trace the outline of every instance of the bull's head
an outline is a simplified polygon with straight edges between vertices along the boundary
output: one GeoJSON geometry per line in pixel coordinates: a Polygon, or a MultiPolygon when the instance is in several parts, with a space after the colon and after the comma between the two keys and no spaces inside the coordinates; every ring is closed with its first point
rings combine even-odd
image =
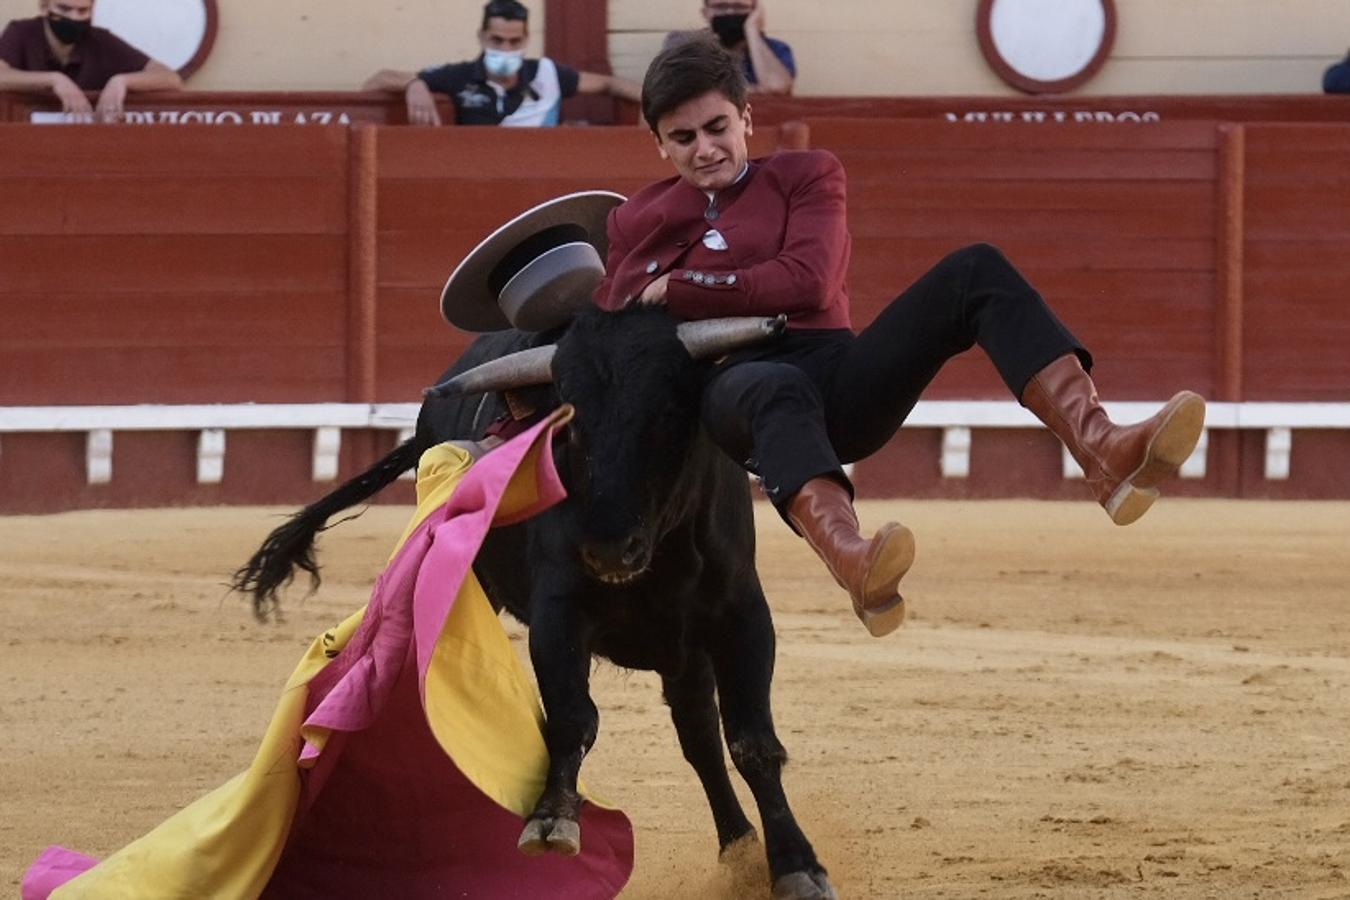
{"type": "Polygon", "coordinates": [[[518,389],[552,382],[559,401],[573,404],[577,413],[568,428],[568,443],[559,449],[559,461],[569,492],[577,533],[573,535],[580,561],[592,576],[611,585],[631,581],[647,569],[659,540],[683,517],[698,488],[689,482],[698,477],[696,456],[703,377],[699,362],[778,335],[784,326],[782,317],[708,320],[677,325],[665,312],[641,309],[617,313],[589,312],[577,317],[555,345],[534,348],[487,362],[429,390],[439,396],[518,389]]]}

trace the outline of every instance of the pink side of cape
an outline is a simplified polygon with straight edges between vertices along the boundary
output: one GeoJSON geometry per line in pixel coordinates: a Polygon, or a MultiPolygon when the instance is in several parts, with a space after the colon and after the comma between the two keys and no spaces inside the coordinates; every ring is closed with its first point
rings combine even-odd
{"type": "MultiPolygon", "coordinates": [[[[332,732],[321,748],[306,740],[297,761],[304,771],[300,810],[264,896],[281,898],[398,896],[408,898],[459,897],[595,899],[616,897],[632,872],[633,852],[631,825],[621,812],[584,804],[582,814],[583,850],[580,856],[525,858],[514,848],[523,820],[490,800],[464,776],[434,738],[421,707],[425,677],[436,642],[511,479],[548,422],[533,427],[474,463],[445,506],[422,521],[376,582],[366,614],[349,643],[310,681],[305,726],[332,732]]],[[[41,900],[58,887],[97,863],[94,859],[52,846],[30,867],[23,884],[22,900],[41,900]]],[[[565,496],[548,451],[537,454],[539,502],[495,523],[521,521],[558,502],[565,496]]]]}

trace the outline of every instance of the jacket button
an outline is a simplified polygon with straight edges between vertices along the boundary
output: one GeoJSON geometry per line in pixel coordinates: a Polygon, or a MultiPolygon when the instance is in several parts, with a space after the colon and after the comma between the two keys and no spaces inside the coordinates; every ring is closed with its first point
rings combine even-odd
{"type": "Polygon", "coordinates": [[[646,274],[654,274],[658,270],[659,266],[658,262],[655,260],[651,260],[648,264],[646,268],[646,274]]]}
{"type": "Polygon", "coordinates": [[[737,280],[737,276],[735,274],[731,274],[726,276],[725,283],[730,286],[731,285],[735,285],[737,280]]]}

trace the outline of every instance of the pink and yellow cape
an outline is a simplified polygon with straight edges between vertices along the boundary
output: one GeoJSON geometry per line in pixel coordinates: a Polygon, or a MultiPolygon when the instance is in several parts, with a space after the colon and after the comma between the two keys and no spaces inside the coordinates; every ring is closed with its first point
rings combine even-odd
{"type": "Polygon", "coordinates": [[[490,527],[519,522],[559,502],[565,496],[548,451],[552,432],[569,414],[562,410],[477,461],[448,443],[426,452],[419,463],[417,512],[373,590],[369,605],[314,641],[288,681],[255,758],[249,768],[102,862],[59,847],[48,848],[29,869],[22,885],[22,898],[334,898],[612,898],[632,874],[632,829],[624,814],[589,801],[582,806],[583,849],[579,857],[524,857],[515,849],[518,833],[543,788],[547,764],[541,704],[470,566],[490,527]]]}

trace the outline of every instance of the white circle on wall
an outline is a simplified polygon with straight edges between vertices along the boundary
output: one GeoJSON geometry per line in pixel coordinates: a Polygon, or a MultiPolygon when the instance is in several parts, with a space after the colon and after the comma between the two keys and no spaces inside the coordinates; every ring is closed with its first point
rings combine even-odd
{"type": "Polygon", "coordinates": [[[1035,93],[1070,90],[1083,83],[1098,71],[1109,53],[1115,31],[1115,10],[1113,0],[981,0],[977,14],[977,29],[982,49],[988,62],[1005,81],[1022,90],[1035,93]]]}
{"type": "Polygon", "coordinates": [[[214,39],[215,23],[215,0],[99,0],[95,7],[94,24],[109,30],[151,57],[169,67],[181,71],[199,66],[214,39]]]}

